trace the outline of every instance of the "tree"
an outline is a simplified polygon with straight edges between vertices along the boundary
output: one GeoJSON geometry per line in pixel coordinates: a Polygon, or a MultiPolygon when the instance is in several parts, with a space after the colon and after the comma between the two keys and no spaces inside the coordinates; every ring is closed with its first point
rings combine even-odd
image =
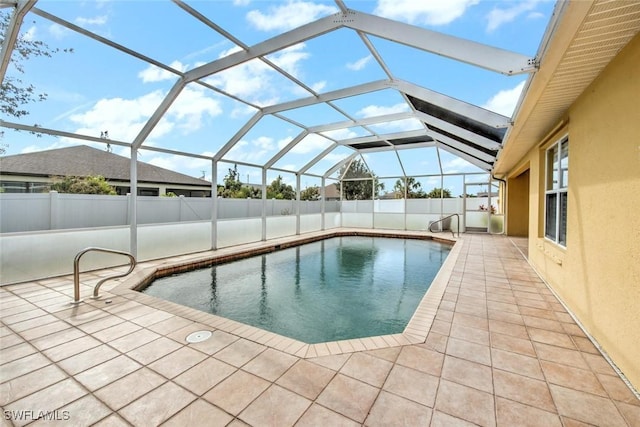
{"type": "MultiPolygon", "coordinates": [[[[25,83],[19,76],[24,73],[24,61],[36,57],[51,57],[61,50],[57,48],[52,48],[42,41],[32,39],[20,34],[15,43],[10,62],[16,73],[14,76],[6,75],[0,85],[0,113],[17,118],[30,114],[26,108],[29,103],[45,101],[48,95],[43,92],[38,92],[32,84],[25,83]]],[[[11,13],[3,9],[0,13],[0,45],[4,42],[4,38],[11,19],[11,13]]],[[[8,144],[0,144],[0,155],[5,154],[8,144]]],[[[73,48],[63,49],[64,52],[73,53],[73,48]]],[[[40,137],[40,133],[32,132],[35,136],[40,137]]],[[[0,138],[4,135],[4,131],[0,131],[0,138]]]]}
{"type": "Polygon", "coordinates": [[[236,164],[233,169],[229,168],[228,173],[223,179],[224,185],[222,186],[218,186],[217,193],[218,196],[226,198],[259,198],[261,194],[260,190],[254,188],[248,185],[243,185],[239,179],[239,175],[236,164]]]}
{"type": "Polygon", "coordinates": [[[278,175],[278,176],[267,188],[267,199],[281,199],[290,200],[295,199],[296,196],[295,191],[292,186],[284,183],[282,176],[278,175]]]}
{"type": "Polygon", "coordinates": [[[98,175],[94,176],[88,176],[82,177],[72,176],[68,176],[56,179],[50,188],[61,193],[88,194],[98,194],[115,195],[117,194],[113,186],[109,185],[106,181],[104,177],[98,175]]]}
{"type": "Polygon", "coordinates": [[[421,189],[421,183],[417,181],[414,177],[407,177],[404,179],[398,179],[395,184],[393,189],[396,194],[396,198],[404,198],[405,194],[405,181],[406,183],[407,190],[406,192],[407,198],[425,198],[426,196],[425,192],[421,189]]]}
{"type": "Polygon", "coordinates": [[[349,164],[345,165],[340,169],[339,174],[340,183],[337,188],[340,190],[342,184],[342,194],[346,200],[371,200],[374,186],[371,181],[375,179],[375,190],[376,196],[384,187],[384,183],[379,182],[375,174],[367,168],[367,166],[360,159],[356,159],[349,164]]]}
{"type": "MultiPolygon", "coordinates": [[[[31,103],[46,100],[47,94],[43,92],[38,92],[32,84],[25,83],[19,76],[24,73],[24,62],[29,59],[36,57],[51,57],[56,53],[60,52],[60,48],[52,48],[44,42],[40,40],[34,40],[21,34],[17,38],[11,58],[11,64],[17,75],[12,76],[6,75],[0,86],[0,113],[18,118],[29,114],[26,106],[31,103]]],[[[4,41],[5,34],[10,22],[11,14],[6,11],[0,11],[0,44],[4,41]]],[[[68,49],[63,49],[64,52],[73,52],[72,48],[68,49]]]]}
{"type": "Polygon", "coordinates": [[[320,191],[319,187],[315,186],[311,186],[313,187],[308,187],[301,191],[300,198],[301,200],[306,201],[316,201],[320,199],[320,191]]]}
{"type": "Polygon", "coordinates": [[[445,189],[437,188],[438,187],[434,188],[429,192],[428,193],[427,192],[425,197],[430,198],[441,198],[441,197],[445,198],[449,198],[451,197],[451,193],[449,189],[443,188],[445,189]]]}

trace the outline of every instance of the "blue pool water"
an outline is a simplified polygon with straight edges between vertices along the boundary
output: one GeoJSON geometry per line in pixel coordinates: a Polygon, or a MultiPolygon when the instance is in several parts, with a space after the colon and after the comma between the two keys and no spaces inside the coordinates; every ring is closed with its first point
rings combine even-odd
{"type": "Polygon", "coordinates": [[[347,236],[333,238],[158,279],[145,289],[144,293],[264,329],[308,343],[314,343],[398,333],[403,331],[452,247],[432,240],[401,239],[374,237],[347,236]]]}

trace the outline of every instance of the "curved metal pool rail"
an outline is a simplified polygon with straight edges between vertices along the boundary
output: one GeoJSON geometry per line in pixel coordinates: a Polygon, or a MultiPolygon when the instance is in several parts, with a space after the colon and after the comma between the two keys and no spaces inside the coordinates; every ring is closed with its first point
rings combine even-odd
{"type": "Polygon", "coordinates": [[[80,274],[79,265],[81,257],[86,253],[93,251],[126,256],[129,258],[130,264],[128,271],[124,273],[118,274],[101,279],[94,287],[93,295],[94,299],[98,297],[99,288],[105,281],[126,276],[132,272],[136,265],[136,261],[134,256],[127,252],[97,247],[88,247],[78,253],[74,259],[74,299],[73,303],[76,304],[81,302],[80,297],[80,274]]]}
{"type": "MultiPolygon", "coordinates": [[[[454,216],[457,218],[457,227],[458,237],[460,237],[460,221],[459,214],[455,213],[442,218],[436,221],[430,222],[428,228],[429,232],[437,232],[431,229],[432,225],[436,224],[454,216]]],[[[452,233],[452,237],[454,237],[455,239],[455,234],[452,228],[450,226],[450,230],[452,233]]],[[[443,231],[445,230],[440,230],[443,231]]]]}

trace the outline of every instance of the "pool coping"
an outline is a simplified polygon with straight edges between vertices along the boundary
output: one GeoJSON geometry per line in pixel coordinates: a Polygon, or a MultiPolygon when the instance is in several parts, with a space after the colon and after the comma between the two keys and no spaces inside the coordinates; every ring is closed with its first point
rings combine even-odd
{"type": "Polygon", "coordinates": [[[308,358],[424,343],[431,328],[448,282],[461,249],[461,244],[457,243],[461,238],[444,238],[433,233],[417,231],[346,229],[341,228],[223,248],[215,250],[166,258],[140,263],[134,272],[108,291],[109,296],[120,296],[148,306],[198,323],[202,330],[211,328],[273,348],[301,358],[308,358]],[[325,239],[343,236],[359,236],[388,237],[430,240],[453,244],[452,248],[402,333],[310,344],[239,322],[138,292],[158,277],[251,256],[258,255],[325,239]]]}

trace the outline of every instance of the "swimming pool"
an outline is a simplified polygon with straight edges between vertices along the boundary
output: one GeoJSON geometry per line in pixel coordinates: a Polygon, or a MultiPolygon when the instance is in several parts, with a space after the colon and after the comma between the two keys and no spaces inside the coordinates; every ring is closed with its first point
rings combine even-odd
{"type": "Polygon", "coordinates": [[[428,240],[354,236],[332,238],[158,279],[142,291],[147,294],[241,322],[308,343],[315,343],[398,333],[403,331],[451,248],[449,244],[428,240]]]}

